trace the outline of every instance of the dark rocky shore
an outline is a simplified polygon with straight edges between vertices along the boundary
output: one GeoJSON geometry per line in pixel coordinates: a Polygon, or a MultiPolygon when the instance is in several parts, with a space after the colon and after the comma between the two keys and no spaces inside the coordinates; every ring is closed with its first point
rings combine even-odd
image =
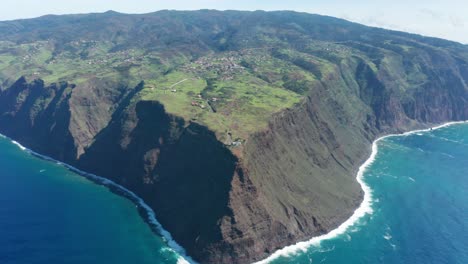
{"type": "MultiPolygon", "coordinates": [[[[299,35],[307,35],[326,42],[339,42],[354,49],[354,55],[338,60],[324,54],[319,58],[333,60],[333,69],[320,75],[320,81],[310,85],[302,103],[273,115],[266,127],[250,135],[239,149],[225,145],[208,126],[168,113],[159,101],[139,100],[138,94],[145,86],[145,82],[116,93],[116,84],[100,83],[90,86],[75,85],[66,81],[49,84],[40,79],[32,80],[17,75],[17,81],[2,87],[0,95],[0,132],[33,150],[78,168],[72,170],[139,204],[139,200],[118,185],[122,186],[138,195],[155,211],[159,222],[194,259],[202,263],[248,263],[265,258],[279,248],[328,232],[349,218],[361,202],[363,193],[355,179],[357,169],[369,155],[372,141],[381,135],[428,127],[444,122],[468,119],[468,48],[456,43],[395,32],[374,29],[340,21],[341,30],[333,29],[335,33],[293,31],[299,35]],[[108,184],[80,170],[110,179],[119,185],[108,184]],[[359,27],[359,41],[353,33],[355,27],[359,27]],[[413,50],[409,56],[400,44],[413,50]],[[416,78],[419,73],[425,76],[424,82],[416,78]],[[364,60],[359,56],[368,56],[372,61],[364,60]],[[39,107],[44,100],[48,105],[39,107]]],[[[270,27],[279,27],[292,19],[275,17],[270,27]]],[[[319,19],[312,15],[306,24],[298,24],[305,28],[319,19]]],[[[149,212],[139,207],[143,216],[148,219],[149,212]]],[[[189,12],[178,15],[193,20],[189,12]]],[[[326,19],[321,25],[337,23],[326,19]]],[[[287,13],[291,16],[308,16],[303,14],[287,13]]]]}

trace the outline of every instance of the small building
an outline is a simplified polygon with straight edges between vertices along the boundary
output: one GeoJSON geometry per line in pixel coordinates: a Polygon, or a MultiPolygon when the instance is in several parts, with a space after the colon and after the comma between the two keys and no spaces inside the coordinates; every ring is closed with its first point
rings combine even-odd
{"type": "Polygon", "coordinates": [[[236,147],[238,147],[242,145],[242,142],[239,140],[235,140],[237,141],[233,141],[231,144],[231,146],[236,147]]]}

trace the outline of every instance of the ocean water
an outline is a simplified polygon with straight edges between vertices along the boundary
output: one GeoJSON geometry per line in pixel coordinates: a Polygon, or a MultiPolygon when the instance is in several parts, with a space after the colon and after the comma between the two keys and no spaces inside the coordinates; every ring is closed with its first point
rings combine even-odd
{"type": "MultiPolygon", "coordinates": [[[[373,163],[363,172],[363,182],[372,189],[372,197],[370,205],[371,213],[367,213],[342,233],[330,239],[322,240],[304,251],[277,258],[270,263],[274,264],[295,263],[299,264],[314,263],[330,263],[334,264],[349,263],[373,264],[377,263],[440,264],[468,264],[468,123],[445,127],[435,130],[400,136],[384,138],[377,143],[378,151],[373,163]]],[[[295,251],[290,248],[289,252],[295,251]]]]}
{"type": "Polygon", "coordinates": [[[167,247],[162,237],[155,234],[139,214],[135,205],[127,199],[110,192],[108,188],[96,184],[70,171],[61,165],[32,156],[7,139],[0,137],[0,264],[79,264],[110,263],[117,264],[140,263],[144,264],[177,263],[180,257],[167,247]]]}
{"type": "MultiPolygon", "coordinates": [[[[468,124],[458,124],[435,130],[382,139],[376,145],[377,153],[372,162],[363,172],[361,180],[371,191],[370,201],[348,227],[308,243],[290,247],[282,252],[291,253],[272,259],[271,264],[342,263],[400,263],[423,264],[433,263],[468,264],[468,124]]],[[[156,235],[139,214],[134,203],[109,191],[107,187],[98,185],[70,171],[62,165],[32,156],[7,139],[0,138],[0,264],[85,263],[180,263],[184,260],[166,245],[168,240],[156,235]]]]}

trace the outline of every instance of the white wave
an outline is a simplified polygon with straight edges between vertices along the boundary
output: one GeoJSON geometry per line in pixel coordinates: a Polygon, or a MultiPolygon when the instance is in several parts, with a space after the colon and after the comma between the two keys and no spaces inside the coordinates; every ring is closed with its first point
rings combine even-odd
{"type": "Polygon", "coordinates": [[[441,154],[453,159],[454,158],[456,158],[454,156],[447,153],[441,152],[441,154]]]}
{"type": "Polygon", "coordinates": [[[417,182],[416,181],[414,178],[410,177],[408,177],[409,180],[413,182],[417,182]]]}
{"type": "MultiPolygon", "coordinates": [[[[363,180],[363,176],[364,172],[374,161],[378,151],[377,143],[385,138],[396,136],[404,136],[422,132],[426,132],[456,124],[467,123],[468,121],[458,121],[456,122],[450,122],[431,128],[411,131],[401,134],[392,134],[380,137],[373,142],[371,155],[359,168],[356,179],[364,192],[364,198],[359,207],[354,211],[353,215],[338,227],[326,234],[311,238],[310,240],[297,243],[278,250],[265,259],[257,262],[254,264],[265,264],[281,256],[288,256],[300,252],[305,252],[309,247],[319,245],[321,241],[331,239],[343,234],[352,226],[356,224],[361,218],[373,212],[372,205],[372,190],[363,180]]],[[[138,196],[129,190],[108,179],[82,171],[70,165],[58,161],[52,158],[35,152],[23,146],[19,143],[10,139],[12,143],[16,145],[21,149],[33,155],[41,158],[45,160],[55,162],[78,174],[107,186],[113,187],[123,192],[123,194],[133,202],[142,207],[147,212],[148,222],[155,227],[165,239],[168,246],[175,250],[180,256],[178,263],[196,264],[196,262],[186,254],[185,250],[174,240],[169,232],[165,230],[157,220],[154,211],[138,196]]],[[[9,138],[3,135],[4,138],[9,138]]]]}
{"type": "Polygon", "coordinates": [[[392,236],[388,230],[383,237],[385,238],[383,239],[389,240],[393,237],[392,236]]]}
{"type": "Polygon", "coordinates": [[[288,256],[302,252],[306,252],[309,247],[319,245],[321,241],[332,239],[345,233],[350,227],[354,225],[363,217],[373,213],[372,204],[372,190],[363,180],[365,170],[373,163],[378,152],[378,143],[383,139],[398,136],[405,136],[417,133],[429,132],[430,131],[457,124],[467,123],[468,121],[459,121],[455,122],[449,122],[432,128],[409,131],[401,134],[392,134],[380,137],[373,142],[371,155],[359,168],[356,179],[364,192],[364,198],[359,207],[354,211],[353,215],[338,227],[326,234],[314,237],[307,241],[299,242],[293,245],[287,246],[274,252],[274,253],[265,259],[254,263],[255,264],[266,264],[282,256],[288,256]]]}
{"type": "Polygon", "coordinates": [[[22,150],[26,150],[26,148],[16,141],[12,140],[10,141],[17,146],[22,150]]]}
{"type": "Polygon", "coordinates": [[[179,258],[177,262],[177,264],[189,264],[191,263],[186,260],[182,258],[179,258]]]}
{"type": "Polygon", "coordinates": [[[352,237],[348,234],[346,232],[344,240],[347,242],[351,241],[352,239],[352,237]]]}
{"type": "Polygon", "coordinates": [[[458,141],[449,139],[444,137],[438,136],[433,136],[434,138],[448,142],[449,142],[462,145],[464,146],[468,146],[467,144],[466,144],[462,141],[458,141]]]}
{"type": "Polygon", "coordinates": [[[38,172],[42,173],[46,171],[45,169],[42,169],[38,172]]]}
{"type": "Polygon", "coordinates": [[[179,255],[178,264],[197,264],[197,262],[187,255],[185,249],[181,246],[173,239],[171,234],[166,230],[162,226],[157,220],[154,211],[139,197],[136,194],[122,186],[108,179],[89,173],[85,172],[65,163],[63,163],[50,157],[38,153],[25,147],[19,143],[3,135],[4,138],[8,138],[12,143],[16,145],[22,150],[32,155],[47,161],[54,162],[77,174],[89,179],[99,184],[110,187],[120,191],[122,196],[123,196],[130,200],[138,206],[144,209],[147,214],[147,220],[151,226],[156,229],[163,238],[167,244],[173,251],[179,255]]]}
{"type": "Polygon", "coordinates": [[[318,252],[323,253],[330,252],[334,250],[335,250],[335,246],[334,244],[331,248],[327,248],[318,250],[318,252]]]}

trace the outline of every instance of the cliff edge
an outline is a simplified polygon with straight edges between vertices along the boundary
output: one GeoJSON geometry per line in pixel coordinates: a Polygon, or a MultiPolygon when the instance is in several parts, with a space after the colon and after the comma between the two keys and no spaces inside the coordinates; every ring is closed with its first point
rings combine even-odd
{"type": "Polygon", "coordinates": [[[211,11],[177,12],[165,11],[143,15],[129,15],[112,13],[44,18],[0,23],[0,80],[0,131],[30,148],[82,169],[110,179],[135,192],[153,208],[160,222],[194,259],[203,263],[248,263],[262,259],[280,248],[330,231],[350,217],[361,201],[363,193],[355,179],[357,169],[369,155],[371,144],[378,136],[432,126],[445,122],[468,119],[468,49],[463,45],[442,40],[371,28],[336,19],[294,12],[225,12],[211,11]],[[164,29],[171,28],[188,36],[184,41],[164,29]],[[81,36],[62,35],[73,24],[81,36]],[[27,62],[13,60],[25,52],[31,57],[27,62]],[[107,31],[119,27],[119,32],[107,31]]]}

